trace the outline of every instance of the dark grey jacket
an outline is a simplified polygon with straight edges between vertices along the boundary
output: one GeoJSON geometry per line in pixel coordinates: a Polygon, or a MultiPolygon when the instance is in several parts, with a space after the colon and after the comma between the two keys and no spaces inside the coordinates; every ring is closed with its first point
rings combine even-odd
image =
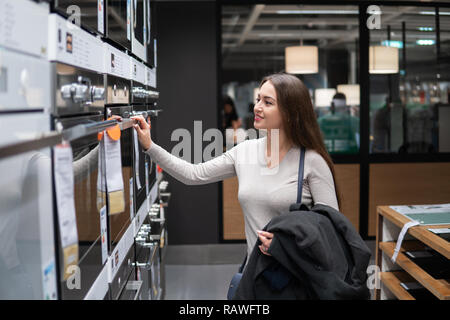
{"type": "Polygon", "coordinates": [[[273,218],[263,230],[274,233],[274,237],[268,251],[273,257],[265,256],[259,251],[260,240],[255,246],[251,254],[236,292],[234,299],[359,299],[370,299],[370,294],[366,284],[367,275],[366,271],[371,254],[365,243],[349,221],[343,214],[326,205],[317,204],[310,210],[303,205],[294,204],[290,207],[290,212],[273,218]]]}

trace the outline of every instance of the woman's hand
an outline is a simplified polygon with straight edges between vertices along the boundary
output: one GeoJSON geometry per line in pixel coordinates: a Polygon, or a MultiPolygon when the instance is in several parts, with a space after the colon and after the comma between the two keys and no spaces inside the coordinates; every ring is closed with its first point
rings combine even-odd
{"type": "Polygon", "coordinates": [[[149,117],[149,123],[142,117],[144,116],[135,116],[130,118],[138,121],[138,123],[134,125],[134,127],[137,132],[139,141],[142,146],[144,150],[148,150],[150,147],[152,142],[151,137],[150,128],[151,130],[151,122],[149,117]]]}
{"type": "Polygon", "coordinates": [[[258,233],[258,237],[262,243],[259,247],[260,251],[264,254],[268,256],[272,256],[268,253],[267,252],[271,244],[274,234],[269,232],[261,231],[257,231],[258,233]]]}

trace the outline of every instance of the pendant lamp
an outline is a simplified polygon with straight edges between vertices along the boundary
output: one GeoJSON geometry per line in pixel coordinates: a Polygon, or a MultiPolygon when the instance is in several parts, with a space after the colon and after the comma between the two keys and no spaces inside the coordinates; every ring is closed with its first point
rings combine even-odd
{"type": "Polygon", "coordinates": [[[296,74],[309,74],[318,73],[318,46],[305,46],[301,45],[299,46],[293,46],[285,48],[285,69],[287,73],[296,74]]]}

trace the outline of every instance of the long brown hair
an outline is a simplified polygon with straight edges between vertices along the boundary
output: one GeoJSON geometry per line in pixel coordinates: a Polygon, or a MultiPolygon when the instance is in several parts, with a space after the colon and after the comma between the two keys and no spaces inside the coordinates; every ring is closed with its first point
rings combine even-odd
{"type": "Polygon", "coordinates": [[[295,146],[314,150],[323,157],[330,169],[333,177],[338,204],[340,209],[341,199],[336,182],[334,165],[330,156],[325,147],[322,134],[317,121],[308,89],[300,79],[292,75],[284,73],[277,73],[264,77],[259,87],[269,80],[276,90],[278,106],[282,115],[284,129],[287,136],[295,146]]]}

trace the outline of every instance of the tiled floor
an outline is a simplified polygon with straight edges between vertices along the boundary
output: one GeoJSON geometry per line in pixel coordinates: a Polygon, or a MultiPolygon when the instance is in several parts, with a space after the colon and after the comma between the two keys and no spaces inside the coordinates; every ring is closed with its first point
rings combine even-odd
{"type": "MultiPolygon", "coordinates": [[[[246,244],[220,244],[216,245],[199,245],[169,246],[166,257],[166,300],[225,300],[229,283],[232,277],[237,271],[245,255],[246,244]]],[[[374,264],[374,241],[367,241],[366,243],[372,251],[372,258],[370,264],[374,264]]]]}

